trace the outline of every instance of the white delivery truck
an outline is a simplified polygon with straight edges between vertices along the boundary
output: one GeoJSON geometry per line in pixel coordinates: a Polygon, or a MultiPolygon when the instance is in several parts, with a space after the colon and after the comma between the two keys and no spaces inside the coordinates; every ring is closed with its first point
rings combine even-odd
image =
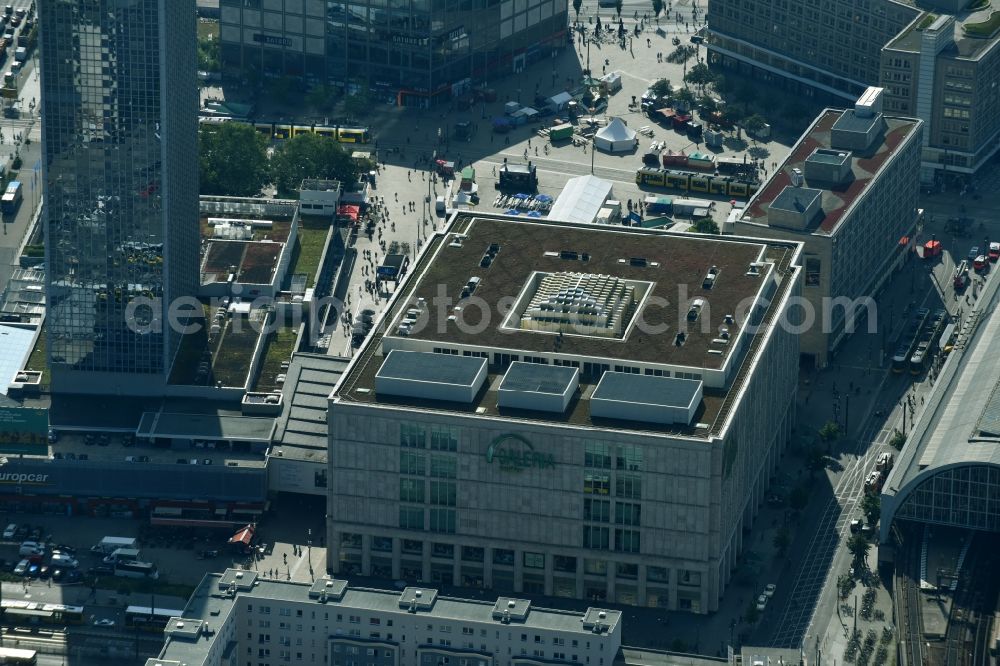
{"type": "Polygon", "coordinates": [[[137,541],[135,538],[106,536],[97,544],[91,548],[92,552],[108,555],[121,548],[133,549],[137,549],[137,541]]]}

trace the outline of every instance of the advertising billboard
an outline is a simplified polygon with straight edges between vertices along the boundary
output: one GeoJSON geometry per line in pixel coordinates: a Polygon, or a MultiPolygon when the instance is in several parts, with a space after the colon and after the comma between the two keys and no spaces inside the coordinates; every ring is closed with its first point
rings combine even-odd
{"type": "Polygon", "coordinates": [[[47,446],[47,438],[49,426],[48,415],[48,410],[43,408],[0,407],[0,453],[24,453],[37,452],[38,448],[47,446]]]}

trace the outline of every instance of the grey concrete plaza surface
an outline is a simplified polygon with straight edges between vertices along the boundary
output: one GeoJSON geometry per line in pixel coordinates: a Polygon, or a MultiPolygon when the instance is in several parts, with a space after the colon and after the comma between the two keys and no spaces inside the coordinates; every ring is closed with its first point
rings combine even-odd
{"type": "Polygon", "coordinates": [[[17,262],[17,254],[41,197],[42,183],[40,159],[40,141],[41,131],[36,108],[31,102],[40,99],[40,85],[37,73],[37,59],[31,59],[26,65],[19,76],[18,83],[20,89],[17,104],[22,116],[16,119],[6,118],[0,119],[0,161],[9,171],[15,155],[21,156],[22,165],[19,177],[22,183],[24,199],[16,214],[2,217],[0,240],[0,293],[4,289],[17,262]]]}

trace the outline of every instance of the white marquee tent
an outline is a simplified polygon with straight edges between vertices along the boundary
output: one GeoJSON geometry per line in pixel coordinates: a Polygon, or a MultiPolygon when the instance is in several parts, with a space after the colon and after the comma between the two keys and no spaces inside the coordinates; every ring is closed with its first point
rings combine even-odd
{"type": "Polygon", "coordinates": [[[631,129],[619,118],[614,118],[609,124],[597,132],[594,138],[595,148],[611,153],[633,151],[638,145],[638,139],[635,131],[631,129]]]}
{"type": "Polygon", "coordinates": [[[549,219],[566,222],[583,223],[594,223],[606,201],[612,196],[612,182],[590,175],[570,178],[548,214],[549,219]]]}

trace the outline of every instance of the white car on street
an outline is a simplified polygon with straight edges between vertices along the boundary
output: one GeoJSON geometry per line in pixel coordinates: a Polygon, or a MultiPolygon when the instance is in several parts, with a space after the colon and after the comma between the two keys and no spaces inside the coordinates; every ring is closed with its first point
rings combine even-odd
{"type": "Polygon", "coordinates": [[[770,583],[765,586],[764,591],[764,595],[768,598],[772,598],[776,590],[776,584],[770,583]]]}
{"type": "Polygon", "coordinates": [[[768,596],[765,594],[761,594],[757,600],[756,609],[759,611],[764,611],[766,607],[768,600],[768,596]]]}

